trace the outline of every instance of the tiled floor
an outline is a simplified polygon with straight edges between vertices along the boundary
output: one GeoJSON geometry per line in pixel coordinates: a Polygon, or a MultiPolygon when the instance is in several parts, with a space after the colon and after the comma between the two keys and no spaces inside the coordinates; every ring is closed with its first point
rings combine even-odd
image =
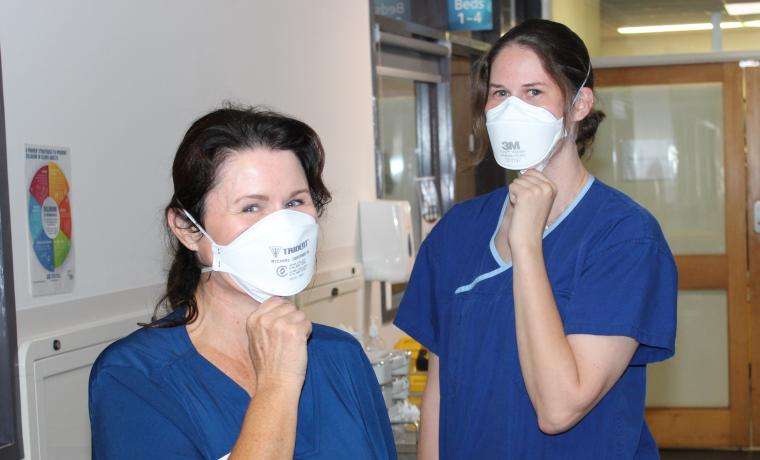
{"type": "Polygon", "coordinates": [[[760,452],[740,452],[718,451],[705,451],[683,450],[661,450],[661,460],[760,460],[760,452]]]}

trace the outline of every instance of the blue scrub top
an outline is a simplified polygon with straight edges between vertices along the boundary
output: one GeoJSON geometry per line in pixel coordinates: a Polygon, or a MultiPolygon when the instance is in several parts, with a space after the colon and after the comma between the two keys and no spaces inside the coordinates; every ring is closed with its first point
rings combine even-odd
{"type": "MultiPolygon", "coordinates": [[[[250,399],[248,393],[196,351],[184,326],[163,328],[143,328],[109,346],[93,365],[90,378],[89,396],[93,459],[219,459],[228,454],[237,440],[250,399]]],[[[397,458],[387,411],[374,372],[359,343],[347,333],[315,323],[308,345],[308,366],[299,404],[294,459],[386,459],[397,458]]],[[[180,318],[185,312],[181,308],[170,315],[168,320],[180,318]]]]}
{"type": "Polygon", "coordinates": [[[422,244],[395,324],[440,357],[440,407],[439,438],[441,459],[593,459],[658,458],[658,450],[644,419],[646,364],[670,358],[675,349],[677,274],[674,259],[656,220],[644,209],[622,193],[591,178],[572,204],[544,233],[543,252],[551,287],[567,334],[619,335],[632,337],[640,343],[627,370],[600,402],[571,430],[555,436],[541,432],[522,377],[517,348],[511,264],[503,262],[493,242],[506,208],[508,189],[504,188],[453,207],[422,244]]]}

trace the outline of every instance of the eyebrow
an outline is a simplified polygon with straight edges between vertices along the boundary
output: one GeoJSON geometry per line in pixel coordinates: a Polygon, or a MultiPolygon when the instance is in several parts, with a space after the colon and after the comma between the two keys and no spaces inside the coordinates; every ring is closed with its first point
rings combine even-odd
{"type": "MultiPolygon", "coordinates": [[[[542,86],[546,86],[546,84],[541,82],[531,82],[529,83],[523,84],[522,87],[542,86]]],[[[506,87],[500,84],[492,83],[488,85],[492,88],[506,89],[506,87]]]]}
{"type": "Polygon", "coordinates": [[[255,199],[264,201],[268,201],[269,199],[267,196],[258,194],[249,194],[251,195],[246,195],[242,196],[235,200],[235,204],[236,203],[245,199],[255,199]]]}
{"type": "Polygon", "coordinates": [[[309,190],[307,189],[301,189],[296,191],[295,191],[290,195],[290,199],[291,198],[303,193],[309,193],[309,190]]]}
{"type": "MultiPolygon", "coordinates": [[[[254,199],[264,201],[269,201],[269,197],[265,195],[257,194],[248,194],[250,195],[245,195],[238,198],[235,203],[239,202],[245,199],[254,199]]],[[[310,191],[307,189],[300,189],[291,193],[290,198],[292,198],[300,194],[304,193],[308,193],[310,191]]]]}

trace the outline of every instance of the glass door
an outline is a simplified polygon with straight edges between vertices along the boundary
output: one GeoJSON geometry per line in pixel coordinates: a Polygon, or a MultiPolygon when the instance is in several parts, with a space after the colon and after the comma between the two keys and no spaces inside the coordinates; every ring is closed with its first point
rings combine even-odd
{"type": "MultiPolygon", "coordinates": [[[[455,164],[451,139],[450,65],[451,45],[440,31],[416,24],[375,15],[371,24],[373,39],[373,81],[375,101],[375,148],[378,198],[407,201],[411,206],[415,251],[443,213],[453,204],[454,194],[455,164]]],[[[384,323],[392,321],[406,285],[401,283],[390,286],[383,282],[381,286],[382,319],[384,323]]]]}
{"type": "Polygon", "coordinates": [[[419,115],[421,110],[418,94],[424,91],[423,83],[392,77],[379,77],[377,105],[379,132],[379,148],[381,179],[380,177],[381,195],[384,199],[408,201],[411,205],[415,244],[418,248],[420,243],[420,208],[416,193],[416,179],[422,175],[423,163],[423,153],[420,143],[429,142],[430,126],[423,123],[418,123],[418,118],[425,118],[419,115]]]}
{"type": "MultiPolygon", "coordinates": [[[[440,197],[434,170],[436,148],[432,146],[434,124],[431,118],[431,95],[435,90],[435,84],[388,76],[379,76],[377,80],[377,113],[378,145],[377,152],[379,197],[383,199],[407,201],[411,205],[415,252],[435,222],[441,216],[440,197]],[[435,204],[423,207],[423,202],[435,204]]],[[[390,320],[399,304],[406,285],[401,283],[383,287],[384,322],[390,320]]]]}
{"type": "Polygon", "coordinates": [[[747,299],[746,190],[741,73],[738,63],[599,69],[596,74],[599,107],[608,115],[600,127],[593,153],[587,161],[588,170],[602,181],[623,191],[652,212],[660,223],[676,259],[679,271],[678,326],[675,358],[648,367],[647,418],[654,435],[661,447],[740,447],[749,444],[749,380],[748,369],[749,311],[747,299]]]}

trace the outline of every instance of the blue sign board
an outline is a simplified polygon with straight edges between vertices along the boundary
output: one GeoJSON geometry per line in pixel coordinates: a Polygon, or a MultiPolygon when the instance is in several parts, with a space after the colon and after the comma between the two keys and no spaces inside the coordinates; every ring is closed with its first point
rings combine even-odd
{"type": "Polygon", "coordinates": [[[449,30],[491,30],[493,27],[493,18],[492,9],[493,0],[447,0],[448,4],[448,20],[449,30]]]}
{"type": "Polygon", "coordinates": [[[411,21],[411,15],[410,0],[374,0],[374,14],[390,17],[396,19],[407,21],[411,21]]]}

